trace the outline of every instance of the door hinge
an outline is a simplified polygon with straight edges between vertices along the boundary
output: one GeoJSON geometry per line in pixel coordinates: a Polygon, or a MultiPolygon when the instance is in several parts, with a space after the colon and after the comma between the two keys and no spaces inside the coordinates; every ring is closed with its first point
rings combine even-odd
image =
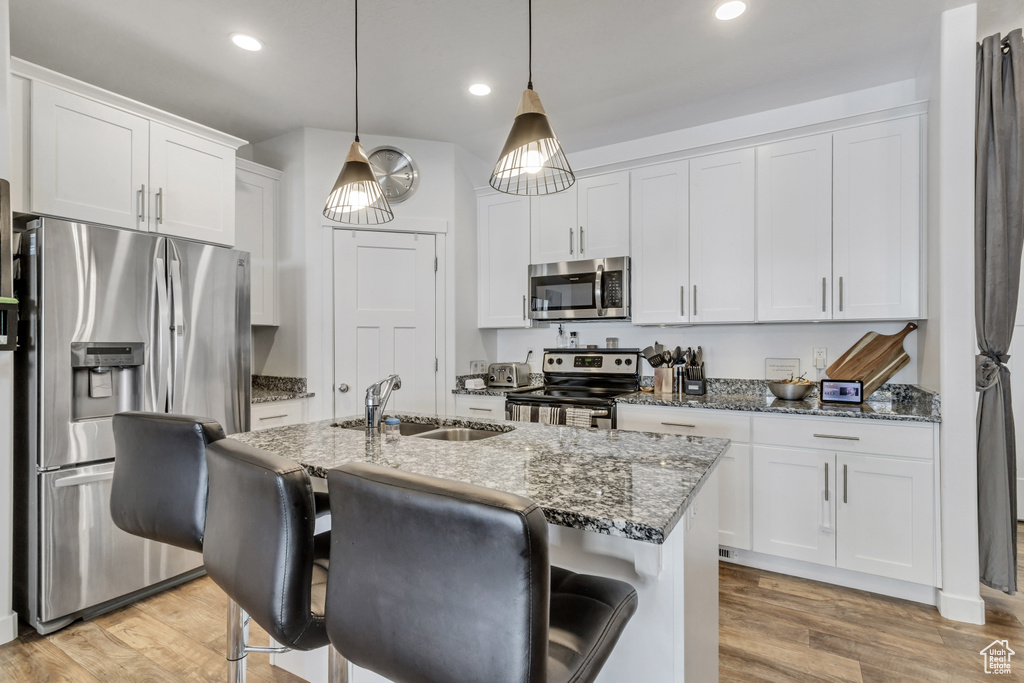
{"type": "Polygon", "coordinates": [[[437,272],[438,270],[438,258],[436,255],[434,258],[434,272],[437,272]]]}
{"type": "Polygon", "coordinates": [[[438,358],[435,357],[435,373],[438,372],[439,365],[438,358]]]}

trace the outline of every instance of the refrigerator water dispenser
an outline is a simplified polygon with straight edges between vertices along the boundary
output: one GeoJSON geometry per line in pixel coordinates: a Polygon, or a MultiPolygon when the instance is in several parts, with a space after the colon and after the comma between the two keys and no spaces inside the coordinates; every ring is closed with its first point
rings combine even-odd
{"type": "Polygon", "coordinates": [[[71,416],[72,421],[106,418],[120,412],[143,409],[144,363],[144,344],[140,342],[72,342],[71,347],[72,389],[71,416]]]}

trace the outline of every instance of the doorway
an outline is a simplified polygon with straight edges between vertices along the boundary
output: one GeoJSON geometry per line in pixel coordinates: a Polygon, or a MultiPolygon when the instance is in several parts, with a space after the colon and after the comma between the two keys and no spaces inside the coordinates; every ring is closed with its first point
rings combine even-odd
{"type": "Polygon", "coordinates": [[[394,392],[388,404],[388,410],[437,413],[437,360],[435,342],[436,268],[435,235],[355,230],[334,230],[334,294],[335,418],[363,414],[366,388],[391,374],[400,374],[403,388],[394,392]]]}

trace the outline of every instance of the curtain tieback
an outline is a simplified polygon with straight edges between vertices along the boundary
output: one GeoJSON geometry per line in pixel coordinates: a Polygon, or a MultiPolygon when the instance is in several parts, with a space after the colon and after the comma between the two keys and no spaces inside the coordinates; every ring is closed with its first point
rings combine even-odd
{"type": "Polygon", "coordinates": [[[976,356],[976,391],[984,391],[995,386],[999,381],[1000,371],[1006,368],[1006,362],[1009,360],[1010,356],[1006,354],[998,354],[991,352],[984,352],[976,356]]]}

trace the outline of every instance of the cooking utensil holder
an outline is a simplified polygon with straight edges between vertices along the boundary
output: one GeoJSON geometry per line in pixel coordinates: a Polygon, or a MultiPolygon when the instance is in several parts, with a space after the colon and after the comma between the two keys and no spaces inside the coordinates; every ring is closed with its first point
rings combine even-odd
{"type": "Polygon", "coordinates": [[[654,370],[654,393],[673,394],[673,382],[674,372],[673,368],[665,367],[659,367],[654,370]]]}

